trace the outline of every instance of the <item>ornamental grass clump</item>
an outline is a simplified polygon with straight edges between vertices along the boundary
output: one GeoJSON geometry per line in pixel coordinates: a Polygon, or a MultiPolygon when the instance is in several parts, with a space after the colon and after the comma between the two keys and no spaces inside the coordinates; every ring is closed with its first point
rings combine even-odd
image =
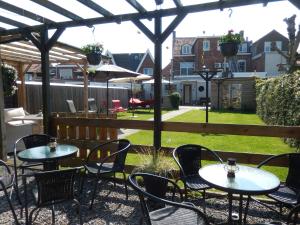
{"type": "Polygon", "coordinates": [[[219,40],[220,44],[225,43],[235,43],[239,44],[244,41],[243,36],[243,35],[240,34],[242,33],[232,33],[234,32],[233,30],[229,30],[227,34],[223,36],[221,36],[219,40]]]}
{"type": "Polygon", "coordinates": [[[140,164],[132,171],[135,172],[142,172],[154,174],[166,177],[172,176],[173,171],[176,169],[174,164],[172,160],[168,157],[164,151],[160,149],[158,150],[153,149],[149,148],[142,148],[138,154],[140,161],[139,159],[140,164]]]}

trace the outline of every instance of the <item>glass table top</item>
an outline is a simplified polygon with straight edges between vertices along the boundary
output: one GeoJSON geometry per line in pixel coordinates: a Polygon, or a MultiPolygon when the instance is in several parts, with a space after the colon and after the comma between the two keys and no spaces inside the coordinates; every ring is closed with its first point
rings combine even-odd
{"type": "Polygon", "coordinates": [[[280,183],[278,177],[271,173],[264,170],[252,167],[242,165],[238,165],[238,170],[235,174],[234,178],[227,177],[227,172],[225,168],[225,164],[215,164],[203,167],[199,170],[199,174],[202,179],[215,188],[231,193],[240,194],[265,194],[277,189],[280,183]]]}
{"type": "Polygon", "coordinates": [[[55,151],[50,150],[50,146],[42,146],[26,149],[18,153],[17,157],[21,160],[26,161],[36,161],[40,162],[47,161],[55,160],[70,156],[74,154],[79,150],[76,146],[70,145],[58,144],[56,147],[55,151]]]}

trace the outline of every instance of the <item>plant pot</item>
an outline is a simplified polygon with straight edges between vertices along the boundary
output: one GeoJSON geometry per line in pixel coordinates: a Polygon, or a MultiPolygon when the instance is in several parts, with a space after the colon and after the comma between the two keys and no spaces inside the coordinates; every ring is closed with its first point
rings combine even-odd
{"type": "Polygon", "coordinates": [[[236,55],[238,51],[239,45],[238,43],[234,42],[229,42],[225,43],[221,43],[220,46],[221,51],[222,55],[226,57],[230,57],[236,55]]]}
{"type": "Polygon", "coordinates": [[[144,178],[144,182],[145,188],[147,192],[160,198],[164,198],[166,194],[167,190],[167,182],[166,180],[162,180],[158,178],[154,177],[147,176],[144,178]]]}
{"type": "MultiPolygon", "coordinates": [[[[144,183],[146,191],[151,194],[157,197],[161,198],[165,198],[167,190],[167,182],[166,180],[162,180],[158,178],[154,177],[145,176],[144,179],[144,183]]],[[[152,201],[148,199],[148,205],[151,209],[152,210],[158,209],[164,207],[164,204],[152,201]]]]}
{"type": "Polygon", "coordinates": [[[93,53],[95,52],[86,54],[87,60],[90,65],[98,65],[101,61],[101,54],[99,53],[93,53]]]}

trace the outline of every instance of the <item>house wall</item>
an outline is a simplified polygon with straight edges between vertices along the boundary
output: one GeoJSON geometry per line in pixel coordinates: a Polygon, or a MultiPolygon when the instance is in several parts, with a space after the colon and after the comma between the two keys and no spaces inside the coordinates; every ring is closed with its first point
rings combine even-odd
{"type": "Polygon", "coordinates": [[[277,70],[279,69],[278,64],[286,64],[286,59],[276,52],[268,52],[270,53],[265,53],[265,70],[263,71],[267,72],[267,76],[278,76],[281,72],[277,70]]]}
{"type": "Polygon", "coordinates": [[[147,56],[146,56],[144,61],[143,62],[138,72],[137,70],[137,72],[141,73],[145,72],[144,71],[143,72],[144,68],[153,68],[154,71],[154,63],[150,56],[149,55],[148,53],[147,56]]]}
{"type": "Polygon", "coordinates": [[[214,109],[218,109],[218,81],[219,83],[219,103],[220,109],[227,109],[228,107],[228,99],[225,98],[229,95],[230,88],[230,85],[241,85],[240,101],[239,108],[237,104],[231,104],[236,107],[237,107],[236,109],[244,110],[249,111],[255,111],[256,107],[256,103],[255,82],[255,77],[247,77],[245,78],[228,78],[216,79],[212,79],[211,84],[211,107],[214,109]]]}

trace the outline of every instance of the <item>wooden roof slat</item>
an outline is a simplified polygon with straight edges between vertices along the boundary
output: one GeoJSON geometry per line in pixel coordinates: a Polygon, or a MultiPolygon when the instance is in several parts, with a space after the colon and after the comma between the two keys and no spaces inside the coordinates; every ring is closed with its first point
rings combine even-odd
{"type": "Polygon", "coordinates": [[[23,54],[15,52],[7,52],[1,49],[0,58],[3,54],[4,55],[11,57],[16,57],[21,58],[25,60],[31,60],[40,61],[40,57],[38,57],[30,55],[23,54]]]}
{"type": "MultiPolygon", "coordinates": [[[[48,24],[48,29],[56,29],[62,27],[73,27],[84,26],[94,24],[114,23],[120,21],[120,17],[123,22],[144,19],[154,18],[158,16],[161,17],[165,17],[172,16],[176,15],[181,12],[184,13],[193,13],[207,11],[216,10],[220,9],[220,5],[219,0],[215,2],[211,2],[185,6],[165,9],[151,11],[147,11],[147,13],[132,13],[119,15],[115,15],[110,17],[101,17],[85,19],[73,21],[68,21],[53,23],[48,24]]],[[[249,5],[260,4],[265,2],[265,0],[224,0],[222,4],[223,8],[231,8],[249,5]]],[[[0,35],[6,35],[20,33],[22,29],[9,29],[11,30],[0,31],[0,35]]],[[[34,26],[26,27],[27,31],[37,31],[41,29],[44,25],[38,25],[34,26]]],[[[278,2],[284,0],[268,0],[270,4],[270,2],[278,2]]],[[[39,1],[45,2],[42,0],[31,0],[34,1],[39,1]]]]}
{"type": "Polygon", "coordinates": [[[82,20],[83,18],[63,8],[49,1],[41,0],[30,0],[42,6],[55,12],[73,20],[82,20]]]}
{"type": "Polygon", "coordinates": [[[77,0],[77,1],[93,10],[97,12],[106,17],[112,16],[115,14],[113,14],[99,5],[94,2],[90,0],[77,0]]]}
{"type": "Polygon", "coordinates": [[[147,11],[140,3],[135,0],[126,0],[129,4],[139,12],[142,13],[146,13],[147,11]]]}
{"type": "Polygon", "coordinates": [[[41,23],[48,23],[53,22],[53,21],[43,17],[39,15],[26,10],[22,8],[20,8],[14,5],[12,5],[8,3],[1,0],[0,1],[0,7],[4,9],[12,12],[17,14],[31,19],[37,21],[41,23]]]}
{"type": "MultiPolygon", "coordinates": [[[[5,55],[0,55],[1,60],[4,61],[10,61],[19,62],[26,63],[30,63],[33,61],[24,60],[26,59],[16,57],[12,57],[8,55],[7,56],[5,55]]],[[[41,62],[37,62],[35,63],[39,63],[41,62]]]]}
{"type": "Polygon", "coordinates": [[[0,22],[2,22],[16,27],[23,28],[27,26],[30,26],[21,22],[16,21],[6,17],[0,16],[0,22]]]}
{"type": "Polygon", "coordinates": [[[181,0],[173,0],[177,8],[178,7],[182,7],[183,6],[181,2],[181,0]]]}

